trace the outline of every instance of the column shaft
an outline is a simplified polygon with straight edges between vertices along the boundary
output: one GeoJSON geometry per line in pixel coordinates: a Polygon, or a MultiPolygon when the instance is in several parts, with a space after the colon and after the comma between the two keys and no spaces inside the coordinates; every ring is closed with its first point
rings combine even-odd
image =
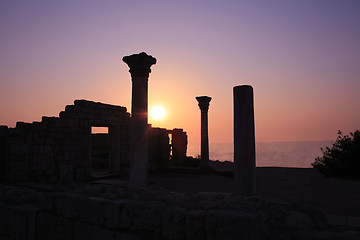
{"type": "Polygon", "coordinates": [[[131,148],[130,177],[130,183],[135,186],[145,187],[147,183],[147,175],[148,153],[148,136],[147,132],[148,128],[148,118],[147,114],[148,104],[148,79],[140,77],[132,77],[132,103],[131,126],[131,148]]]}
{"type": "Polygon", "coordinates": [[[235,186],[234,193],[238,195],[249,196],[254,194],[255,190],[255,172],[256,168],[255,157],[255,142],[254,119],[253,89],[251,86],[243,85],[245,86],[237,86],[233,88],[234,100],[234,182],[235,180],[234,188],[235,186]]]}
{"type": "Polygon", "coordinates": [[[209,167],[209,146],[208,127],[208,113],[207,109],[201,111],[201,167],[209,167]]]}
{"type": "Polygon", "coordinates": [[[208,127],[208,114],[209,102],[211,101],[211,97],[205,96],[201,96],[199,97],[195,97],[198,102],[199,107],[201,111],[201,153],[200,168],[208,168],[209,166],[209,148],[208,127]]]}
{"type": "Polygon", "coordinates": [[[129,66],[132,79],[132,95],[131,118],[131,128],[130,167],[130,184],[136,187],[145,187],[147,184],[147,175],[148,153],[148,78],[151,71],[150,67],[154,64],[156,64],[156,59],[143,52],[142,53],[124,57],[123,60],[129,66]]]}

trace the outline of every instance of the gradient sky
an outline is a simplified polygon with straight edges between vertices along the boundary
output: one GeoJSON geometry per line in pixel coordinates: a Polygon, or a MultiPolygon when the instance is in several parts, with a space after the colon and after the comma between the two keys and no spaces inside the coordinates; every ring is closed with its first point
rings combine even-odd
{"type": "Polygon", "coordinates": [[[14,128],[16,121],[32,122],[41,120],[41,116],[56,116],[76,99],[84,99],[124,106],[130,111],[131,101],[131,81],[127,65],[121,61],[122,57],[144,51],[158,59],[149,77],[149,106],[162,105],[167,111],[167,117],[161,121],[148,120],[155,126],[171,128],[183,128],[188,132],[189,142],[200,142],[200,113],[195,96],[207,95],[212,97],[209,112],[209,142],[231,142],[233,138],[233,112],[232,88],[237,85],[249,84],[254,87],[255,103],[256,141],[294,141],[335,139],[337,130],[341,129],[346,133],[360,128],[360,1],[341,0],[261,1],[155,1],[93,1],[33,1],[1,0],[0,5],[0,124],[14,128]]]}

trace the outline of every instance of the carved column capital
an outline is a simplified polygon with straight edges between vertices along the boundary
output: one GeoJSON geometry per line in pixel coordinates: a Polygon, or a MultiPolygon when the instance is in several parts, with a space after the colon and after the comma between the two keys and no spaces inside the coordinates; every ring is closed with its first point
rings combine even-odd
{"type": "Polygon", "coordinates": [[[209,102],[210,102],[212,98],[207,96],[198,96],[200,97],[196,97],[197,102],[198,100],[198,105],[201,111],[207,111],[209,107],[209,102]]]}
{"type": "Polygon", "coordinates": [[[156,59],[150,55],[148,55],[144,52],[141,52],[141,53],[123,57],[123,61],[128,65],[130,69],[129,72],[130,72],[132,77],[148,77],[151,71],[150,67],[155,64],[156,64],[156,59]]]}

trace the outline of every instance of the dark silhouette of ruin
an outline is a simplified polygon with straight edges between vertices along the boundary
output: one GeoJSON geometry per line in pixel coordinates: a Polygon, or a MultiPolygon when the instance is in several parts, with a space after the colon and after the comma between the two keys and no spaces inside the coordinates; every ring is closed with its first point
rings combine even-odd
{"type": "Polygon", "coordinates": [[[101,239],[218,239],[360,239],[359,218],[330,216],[329,222],[315,209],[306,205],[262,199],[257,197],[240,197],[255,195],[255,147],[253,90],[251,86],[234,86],[234,152],[233,174],[222,175],[209,167],[208,118],[207,113],[211,97],[197,97],[201,113],[201,160],[187,156],[187,134],[180,128],[168,129],[151,127],[147,121],[147,85],[151,66],[156,63],[156,59],[143,52],[122,58],[130,69],[132,84],[132,108],[129,114],[125,107],[84,100],[76,100],[56,117],[42,117],[42,121],[30,123],[17,122],[15,129],[0,125],[0,239],[9,240],[17,239],[38,240],[56,239],[60,240],[101,239]],[[148,183],[148,171],[164,185],[173,182],[169,189],[148,183]],[[108,133],[92,134],[92,127],[108,127],[108,133]],[[187,191],[200,182],[201,188],[192,193],[187,191]],[[218,188],[222,192],[213,192],[218,188]],[[213,173],[220,175],[214,178],[213,173]],[[104,179],[114,177],[118,179],[104,179]]]}
{"type": "MultiPolygon", "coordinates": [[[[64,111],[60,112],[59,117],[43,117],[41,122],[26,123],[18,121],[15,128],[9,128],[5,126],[0,126],[1,166],[1,182],[14,183],[26,181],[31,181],[47,183],[72,182],[79,182],[90,181],[93,174],[106,172],[115,176],[128,176],[130,147],[130,116],[125,107],[117,106],[84,100],[75,100],[73,105],[66,106],[64,111]],[[108,127],[108,134],[91,134],[91,127],[108,127]]],[[[186,158],[187,142],[187,134],[181,129],[170,130],[148,126],[149,140],[149,169],[155,171],[171,166],[182,166],[186,158]]]]}

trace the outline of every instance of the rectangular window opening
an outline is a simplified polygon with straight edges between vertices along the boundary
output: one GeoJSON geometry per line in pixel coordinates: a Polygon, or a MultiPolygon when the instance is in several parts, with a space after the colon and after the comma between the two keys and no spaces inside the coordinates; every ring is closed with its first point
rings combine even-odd
{"type": "Polygon", "coordinates": [[[96,127],[92,126],[91,129],[91,134],[108,134],[109,130],[108,131],[108,127],[96,127]]]}

